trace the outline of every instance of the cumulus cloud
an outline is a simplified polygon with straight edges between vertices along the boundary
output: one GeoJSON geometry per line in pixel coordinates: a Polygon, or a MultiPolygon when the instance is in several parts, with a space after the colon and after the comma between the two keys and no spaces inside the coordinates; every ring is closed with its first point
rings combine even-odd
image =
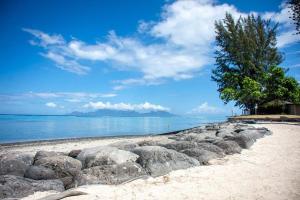
{"type": "Polygon", "coordinates": [[[294,44],[300,41],[300,39],[299,35],[296,35],[296,33],[295,26],[293,20],[289,17],[291,17],[292,11],[288,6],[287,4],[283,4],[279,7],[281,8],[279,12],[266,12],[261,15],[265,19],[269,19],[279,24],[279,33],[277,39],[277,45],[280,49],[281,48],[294,44]]]}
{"type": "Polygon", "coordinates": [[[160,84],[169,79],[178,80],[193,78],[195,73],[201,70],[204,66],[213,62],[211,55],[213,49],[212,44],[214,37],[214,21],[224,18],[225,12],[230,12],[237,17],[241,15],[235,7],[226,4],[218,5],[214,5],[212,1],[194,1],[177,1],[165,6],[160,20],[156,22],[145,22],[141,21],[137,31],[141,34],[145,34],[155,39],[163,38],[163,41],[150,43],[146,44],[136,37],[122,37],[117,35],[114,31],[110,31],[106,41],[98,41],[94,44],[90,44],[74,38],[68,41],[60,35],[56,34],[51,35],[38,30],[30,29],[23,30],[32,34],[36,40],[31,44],[43,47],[46,52],[41,54],[56,63],[57,67],[67,71],[79,74],[87,74],[90,68],[81,64],[81,61],[97,61],[111,63],[115,67],[124,70],[131,70],[141,72],[141,77],[134,77],[124,80],[115,81],[115,89],[122,89],[131,85],[147,85],[160,84]]]}
{"type": "Polygon", "coordinates": [[[52,108],[56,108],[57,106],[58,105],[52,102],[49,102],[45,104],[46,106],[52,108]]]}
{"type": "Polygon", "coordinates": [[[111,98],[117,96],[117,94],[113,93],[96,93],[78,92],[28,92],[30,93],[22,94],[23,96],[27,96],[43,98],[65,98],[74,99],[85,99],[104,98],[111,98]]]}
{"type": "Polygon", "coordinates": [[[100,101],[96,102],[90,102],[82,106],[85,108],[96,109],[103,109],[122,110],[127,110],[134,111],[132,110],[139,111],[169,111],[169,108],[164,107],[160,105],[152,104],[148,102],[147,102],[140,104],[121,103],[115,103],[115,104],[108,102],[103,102],[100,101]]]}
{"type": "MultiPolygon", "coordinates": [[[[120,90],[132,85],[156,85],[161,84],[169,80],[181,80],[193,78],[204,67],[214,62],[213,55],[215,34],[214,21],[224,19],[226,11],[231,13],[236,19],[250,13],[242,13],[234,6],[225,3],[221,4],[211,0],[191,0],[187,1],[176,1],[166,4],[163,8],[160,19],[156,21],[140,21],[137,32],[134,36],[121,37],[113,31],[109,32],[105,40],[89,43],[73,38],[68,40],[57,34],[51,34],[45,33],[39,30],[29,29],[22,29],[34,36],[35,40],[31,40],[31,44],[40,46],[44,49],[43,56],[53,61],[59,69],[82,75],[87,74],[92,68],[82,64],[84,62],[104,62],[109,66],[118,70],[131,71],[139,72],[139,77],[130,77],[124,80],[114,80],[114,90],[120,90]],[[138,37],[149,38],[151,42],[145,42],[138,37]]],[[[278,40],[278,47],[284,47],[300,39],[293,34],[291,20],[288,16],[288,8],[283,5],[280,12],[272,12],[260,13],[265,18],[270,18],[274,21],[279,23],[282,30],[279,35],[278,40]]]]}
{"type": "Polygon", "coordinates": [[[224,113],[225,111],[224,109],[209,105],[207,102],[205,102],[203,103],[197,107],[191,110],[188,114],[217,114],[224,113]]]}
{"type": "Polygon", "coordinates": [[[28,93],[7,94],[0,94],[0,101],[3,102],[23,102],[27,100],[33,101],[31,100],[38,99],[50,101],[57,101],[61,102],[63,101],[73,103],[88,102],[94,100],[101,99],[106,98],[104,99],[116,97],[118,95],[114,93],[97,93],[77,92],[26,92],[28,93]]]}

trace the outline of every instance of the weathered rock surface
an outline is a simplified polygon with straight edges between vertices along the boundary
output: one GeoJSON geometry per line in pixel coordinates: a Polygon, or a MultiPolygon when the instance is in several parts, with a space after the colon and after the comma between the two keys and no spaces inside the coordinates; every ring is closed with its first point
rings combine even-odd
{"type": "Polygon", "coordinates": [[[47,168],[43,166],[30,166],[26,171],[24,175],[24,177],[36,180],[42,180],[53,179],[57,179],[57,177],[55,173],[51,168],[47,168]]]}
{"type": "Polygon", "coordinates": [[[81,162],[80,161],[75,159],[68,156],[63,156],[59,155],[61,156],[44,157],[40,159],[36,160],[34,164],[37,166],[41,166],[52,169],[55,173],[56,177],[58,177],[63,182],[65,187],[69,189],[69,185],[73,183],[73,177],[81,170],[82,166],[81,162]]]}
{"type": "Polygon", "coordinates": [[[181,152],[185,154],[198,160],[201,165],[205,165],[209,164],[209,161],[213,159],[219,158],[221,156],[216,153],[202,149],[197,148],[194,148],[190,149],[186,149],[182,151],[181,152]]]}
{"type": "Polygon", "coordinates": [[[24,176],[24,174],[28,167],[32,164],[33,160],[33,156],[28,154],[26,154],[19,152],[11,152],[13,153],[8,153],[0,155],[0,175],[11,175],[24,176]]]}
{"type": "Polygon", "coordinates": [[[229,141],[219,140],[221,141],[214,142],[214,146],[215,145],[219,147],[224,150],[225,154],[229,155],[233,154],[240,153],[242,149],[241,148],[235,141],[229,141]]]}
{"type": "Polygon", "coordinates": [[[217,146],[212,143],[208,142],[200,142],[202,143],[198,143],[198,147],[197,148],[206,150],[212,152],[213,152],[219,155],[220,156],[224,156],[225,153],[224,150],[217,146]]]}
{"type": "Polygon", "coordinates": [[[110,146],[115,147],[121,150],[129,151],[139,146],[138,144],[134,142],[124,141],[120,141],[112,144],[110,144],[110,146]]]}
{"type": "Polygon", "coordinates": [[[145,176],[146,176],[146,173],[144,169],[137,163],[130,162],[126,162],[126,163],[111,165],[107,165],[97,166],[85,169],[84,169],[80,175],[76,177],[76,180],[78,185],[96,184],[119,184],[145,176]]]}
{"type": "Polygon", "coordinates": [[[74,150],[73,150],[69,152],[68,156],[73,157],[71,158],[76,158],[80,153],[82,150],[78,149],[74,150]]]}
{"type": "Polygon", "coordinates": [[[179,152],[180,151],[184,150],[185,149],[189,149],[198,147],[198,143],[193,141],[175,141],[173,142],[162,145],[160,145],[168,149],[172,149],[179,152]]]}
{"type": "Polygon", "coordinates": [[[139,147],[134,149],[133,152],[140,156],[138,157],[137,161],[146,171],[148,173],[152,176],[156,177],[157,176],[163,175],[173,170],[183,169],[191,167],[200,165],[199,161],[184,154],[173,150],[158,146],[145,146],[143,147],[139,147]]]}
{"type": "Polygon", "coordinates": [[[160,143],[158,141],[148,140],[144,140],[137,143],[139,146],[159,146],[160,143]]]}
{"type": "Polygon", "coordinates": [[[35,156],[34,158],[34,162],[42,158],[46,157],[59,156],[63,155],[65,154],[61,152],[47,151],[38,151],[35,156]]]}
{"type": "Polygon", "coordinates": [[[101,146],[99,147],[84,149],[81,152],[77,157],[77,159],[81,161],[84,167],[85,168],[89,168],[91,167],[104,165],[121,164],[127,162],[134,162],[138,159],[138,155],[128,151],[121,150],[115,147],[105,146],[101,146]]]}
{"type": "Polygon", "coordinates": [[[34,180],[12,175],[4,175],[0,176],[0,199],[9,198],[21,198],[29,195],[32,194],[37,191],[46,191],[50,190],[61,191],[59,192],[64,191],[64,187],[62,182],[59,180],[34,180]]]}
{"type": "Polygon", "coordinates": [[[240,134],[236,134],[233,136],[226,136],[224,139],[227,141],[235,141],[241,148],[248,149],[255,143],[256,139],[255,139],[252,137],[247,136],[247,135],[240,134]]]}
{"type": "Polygon", "coordinates": [[[221,129],[217,131],[216,134],[217,137],[223,138],[227,136],[235,136],[233,135],[234,133],[234,129],[221,129]]]}

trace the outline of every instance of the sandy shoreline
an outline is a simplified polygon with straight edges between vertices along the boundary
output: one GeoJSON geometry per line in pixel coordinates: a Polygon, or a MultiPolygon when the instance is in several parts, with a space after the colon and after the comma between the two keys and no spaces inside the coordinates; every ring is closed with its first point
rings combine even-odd
{"type": "MultiPolygon", "coordinates": [[[[67,200],[84,199],[88,200],[93,199],[206,199],[214,200],[219,199],[270,199],[274,200],[289,199],[296,200],[300,199],[300,125],[282,124],[269,124],[257,124],[256,127],[265,127],[273,131],[273,135],[260,139],[248,150],[243,150],[241,154],[237,154],[213,161],[214,165],[196,167],[183,170],[174,171],[163,177],[151,178],[144,180],[136,180],[132,182],[116,186],[102,185],[95,185],[83,186],[75,189],[75,190],[87,192],[88,195],[64,198],[67,200]]],[[[51,150],[58,150],[66,148],[71,149],[78,146],[79,144],[70,143],[69,146],[65,144],[59,144],[51,146],[31,147],[21,147],[14,150],[34,151],[38,149],[51,150]]],[[[29,200],[38,199],[53,193],[50,192],[38,192],[24,199],[29,200]]],[[[96,142],[82,143],[80,147],[99,145],[99,141],[96,142]]],[[[106,140],[101,142],[101,145],[106,145],[117,140],[106,140]]],[[[154,137],[162,140],[164,136],[154,137]]],[[[135,141],[144,138],[134,138],[135,141]]]]}

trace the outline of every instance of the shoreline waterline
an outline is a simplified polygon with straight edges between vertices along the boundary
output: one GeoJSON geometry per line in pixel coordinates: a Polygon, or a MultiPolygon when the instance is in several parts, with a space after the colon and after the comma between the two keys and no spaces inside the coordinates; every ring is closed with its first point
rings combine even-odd
{"type": "Polygon", "coordinates": [[[58,117],[54,116],[16,116],[9,115],[0,117],[0,145],[24,144],[25,143],[41,142],[75,140],[79,140],[99,139],[106,138],[150,136],[164,134],[168,134],[212,123],[224,122],[227,118],[223,116],[219,116],[211,118],[193,117],[174,117],[164,118],[142,117],[124,118],[120,117],[100,118],[93,118],[62,116],[58,117]]]}

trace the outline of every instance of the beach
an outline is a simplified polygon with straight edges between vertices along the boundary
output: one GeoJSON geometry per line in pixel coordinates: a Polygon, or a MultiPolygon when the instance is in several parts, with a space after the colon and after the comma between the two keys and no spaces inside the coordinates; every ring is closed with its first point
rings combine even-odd
{"type": "MultiPolygon", "coordinates": [[[[209,165],[173,171],[165,175],[154,178],[140,179],[119,185],[85,185],[72,190],[86,192],[86,195],[65,198],[66,200],[75,199],[207,199],[274,199],[278,200],[283,199],[300,199],[300,128],[299,124],[270,123],[254,124],[255,127],[266,127],[272,131],[273,135],[260,139],[249,149],[244,149],[240,154],[228,155],[223,158],[212,160],[209,165]]],[[[141,141],[147,139],[162,140],[166,139],[166,136],[161,136],[151,137],[128,138],[115,138],[92,141],[77,141],[65,143],[24,146],[5,148],[5,151],[19,151],[35,153],[37,150],[58,151],[68,151],[73,149],[105,145],[122,140],[141,141]]],[[[48,191],[46,192],[38,192],[25,198],[27,200],[38,199],[57,192],[48,191]]]]}

